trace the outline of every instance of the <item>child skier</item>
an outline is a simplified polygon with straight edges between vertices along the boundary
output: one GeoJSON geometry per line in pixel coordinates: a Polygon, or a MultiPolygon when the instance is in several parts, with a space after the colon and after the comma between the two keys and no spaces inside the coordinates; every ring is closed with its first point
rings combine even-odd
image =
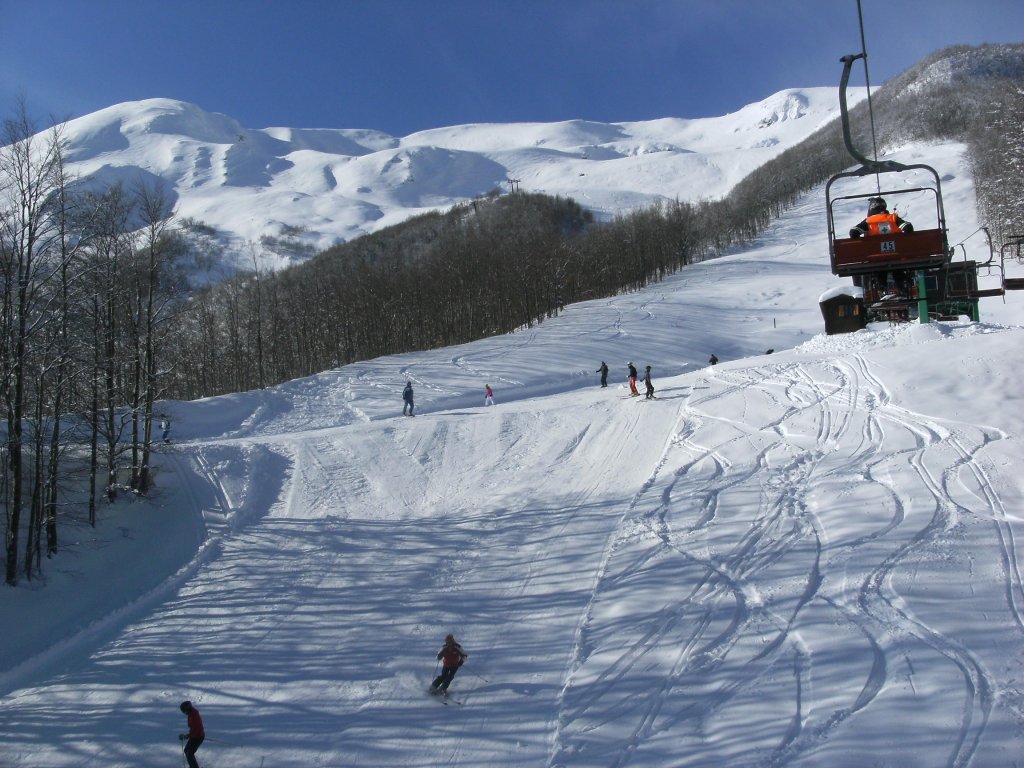
{"type": "Polygon", "coordinates": [[[645,376],[643,380],[646,387],[646,399],[654,399],[654,394],[655,390],[651,380],[651,366],[647,365],[645,369],[645,376]]]}

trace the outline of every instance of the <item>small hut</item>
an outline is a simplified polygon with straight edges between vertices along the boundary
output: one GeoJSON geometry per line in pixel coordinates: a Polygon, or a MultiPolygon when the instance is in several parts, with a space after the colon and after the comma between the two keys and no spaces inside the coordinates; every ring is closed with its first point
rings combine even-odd
{"type": "Polygon", "coordinates": [[[819,298],[819,304],[824,320],[826,333],[830,335],[855,332],[866,327],[867,319],[863,298],[863,291],[860,287],[849,285],[835,288],[828,291],[819,298]]]}

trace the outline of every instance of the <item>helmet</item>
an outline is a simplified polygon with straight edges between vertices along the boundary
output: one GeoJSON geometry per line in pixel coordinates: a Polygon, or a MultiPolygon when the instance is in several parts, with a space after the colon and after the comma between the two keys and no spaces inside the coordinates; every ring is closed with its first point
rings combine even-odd
{"type": "Polygon", "coordinates": [[[645,369],[646,370],[651,370],[651,366],[649,365],[647,365],[645,369]]]}
{"type": "Polygon", "coordinates": [[[455,640],[454,636],[452,634],[448,634],[445,639],[447,643],[448,642],[454,642],[455,640]]]}
{"type": "Polygon", "coordinates": [[[192,706],[191,702],[186,700],[180,704],[179,708],[182,713],[186,714],[192,710],[192,706]]]}
{"type": "Polygon", "coordinates": [[[886,212],[887,208],[886,201],[880,197],[874,197],[869,199],[868,208],[868,215],[874,215],[886,212]]]}
{"type": "Polygon", "coordinates": [[[626,365],[632,366],[634,362],[630,361],[626,363],[628,364],[626,365]]]}

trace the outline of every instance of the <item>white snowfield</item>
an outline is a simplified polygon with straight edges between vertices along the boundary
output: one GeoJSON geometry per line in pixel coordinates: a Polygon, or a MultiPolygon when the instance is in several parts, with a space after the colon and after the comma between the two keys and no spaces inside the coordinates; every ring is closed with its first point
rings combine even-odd
{"type": "MultiPolygon", "coordinates": [[[[1021,450],[1024,295],[982,302],[983,321],[874,326],[853,335],[825,337],[816,298],[840,282],[829,273],[821,188],[747,251],[693,267],[642,292],[573,306],[537,327],[463,346],[367,361],[264,391],[165,406],[173,417],[173,444],[159,455],[155,499],[106,507],[97,531],[65,522],[66,551],[46,565],[47,581],[0,591],[6,630],[0,637],[0,763],[11,768],[179,766],[183,698],[200,708],[209,734],[198,755],[204,768],[426,766],[800,766],[1014,766],[1024,761],[1024,590],[1021,450]],[[450,688],[459,705],[443,706],[423,692],[436,672],[434,655],[450,631],[471,654],[450,688]],[[657,400],[630,399],[624,381],[628,361],[652,368],[657,400]],[[401,390],[410,379],[416,391],[416,417],[402,417],[401,390]],[[610,386],[601,390],[595,371],[603,359],[611,367],[610,386]],[[497,406],[482,405],[486,383],[494,388],[497,406]]],[[[909,147],[900,159],[932,162],[942,173],[952,240],[983,260],[970,182],[959,146],[909,147]]]]}
{"type": "MultiPolygon", "coordinates": [[[[214,270],[252,269],[254,256],[266,268],[278,268],[300,257],[261,245],[261,237],[282,237],[320,250],[432,210],[441,210],[490,192],[511,189],[572,197],[602,218],[659,202],[707,200],[721,197],[751,171],[800,141],[837,116],[839,108],[836,88],[786,89],[728,115],[693,119],[674,118],[616,123],[575,120],[553,123],[479,124],[453,126],[397,137],[366,129],[243,128],[234,118],[173,99],[149,99],[118,104],[66,123],[68,172],[92,183],[123,182],[128,189],[160,180],[179,217],[197,220],[217,229],[220,239],[233,246],[224,256],[239,263],[215,265],[214,270]]],[[[865,97],[863,87],[850,92],[851,104],[865,97]]]]}

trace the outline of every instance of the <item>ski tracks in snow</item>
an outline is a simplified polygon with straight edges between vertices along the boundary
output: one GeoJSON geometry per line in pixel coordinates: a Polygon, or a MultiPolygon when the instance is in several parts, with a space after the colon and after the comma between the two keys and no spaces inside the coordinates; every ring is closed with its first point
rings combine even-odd
{"type": "MultiPolygon", "coordinates": [[[[941,613],[916,586],[917,571],[971,563],[970,543],[998,546],[1004,599],[1017,626],[1022,627],[1024,588],[1012,528],[978,455],[1002,434],[989,428],[947,421],[899,407],[868,359],[855,355],[837,362],[804,361],[708,372],[693,388],[668,446],[610,535],[577,636],[559,701],[560,711],[548,766],[591,765],[762,765],[829,764],[857,744],[872,744],[857,729],[877,732],[877,742],[888,743],[895,764],[914,764],[919,739],[903,739],[894,725],[917,695],[943,696],[947,703],[947,722],[924,724],[930,741],[940,740],[947,766],[968,766],[982,743],[996,700],[994,677],[967,639],[946,634],[941,613]],[[878,508],[858,509],[847,502],[853,486],[861,499],[868,483],[878,508]],[[848,657],[863,659],[860,680],[839,673],[848,657]],[[754,414],[773,414],[766,423],[753,423],[754,414]]],[[[982,578],[967,573],[972,597],[982,578]]]]}

